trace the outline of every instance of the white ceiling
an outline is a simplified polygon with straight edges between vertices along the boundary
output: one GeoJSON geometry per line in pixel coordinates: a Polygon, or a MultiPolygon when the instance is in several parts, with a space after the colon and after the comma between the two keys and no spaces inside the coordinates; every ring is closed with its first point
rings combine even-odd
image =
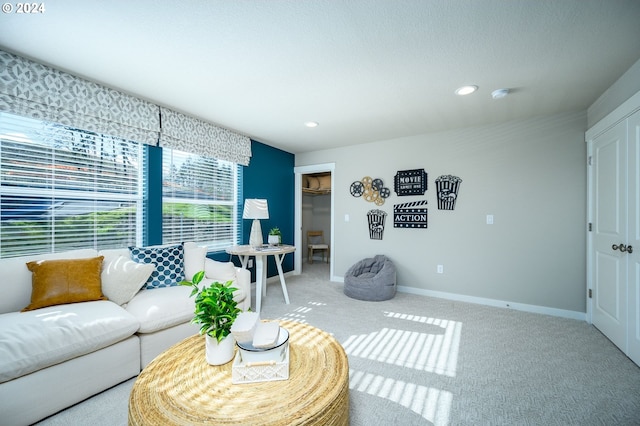
{"type": "Polygon", "coordinates": [[[567,111],[585,110],[640,57],[640,0],[199,0],[177,1],[139,0],[44,0],[45,13],[30,15],[0,13],[0,47],[6,50],[215,123],[286,151],[297,153],[567,111]],[[479,85],[479,91],[464,98],[453,95],[455,88],[465,84],[479,85]],[[490,93],[497,88],[510,88],[513,93],[502,100],[492,100],[490,93]],[[316,129],[305,128],[304,122],[312,120],[321,123],[316,129]]]}

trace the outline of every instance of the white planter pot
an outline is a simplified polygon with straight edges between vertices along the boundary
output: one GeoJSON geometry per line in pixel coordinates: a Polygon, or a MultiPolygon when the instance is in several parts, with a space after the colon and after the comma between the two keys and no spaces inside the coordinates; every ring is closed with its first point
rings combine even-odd
{"type": "Polygon", "coordinates": [[[275,245],[280,244],[280,236],[278,235],[269,235],[268,238],[268,243],[271,245],[275,245]]]}
{"type": "Polygon", "coordinates": [[[211,365],[220,365],[225,364],[233,359],[235,347],[235,340],[232,334],[230,334],[218,343],[217,339],[207,335],[205,336],[206,360],[211,365]]]}

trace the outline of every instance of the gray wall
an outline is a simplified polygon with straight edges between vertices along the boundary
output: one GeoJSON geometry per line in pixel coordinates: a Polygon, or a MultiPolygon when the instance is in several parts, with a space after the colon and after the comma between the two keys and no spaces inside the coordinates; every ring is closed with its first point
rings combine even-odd
{"type": "Polygon", "coordinates": [[[296,166],[335,162],[335,229],[332,249],[335,255],[334,274],[340,278],[352,264],[365,257],[383,253],[393,259],[398,268],[398,284],[411,289],[498,300],[585,313],[586,146],[583,135],[587,127],[586,111],[582,111],[499,124],[403,138],[296,155],[296,166]],[[393,229],[393,204],[428,199],[428,229],[393,229]],[[424,197],[399,197],[393,190],[393,178],[397,170],[424,168],[428,174],[428,189],[424,197]],[[393,192],[381,207],[350,195],[349,185],[365,176],[382,179],[393,192]],[[447,173],[463,178],[455,211],[438,211],[434,179],[447,173]],[[383,240],[371,240],[368,233],[366,213],[378,207],[388,214],[383,240]],[[486,214],[494,215],[495,225],[486,225],[486,214]],[[444,274],[436,274],[437,264],[444,264],[444,274]]]}

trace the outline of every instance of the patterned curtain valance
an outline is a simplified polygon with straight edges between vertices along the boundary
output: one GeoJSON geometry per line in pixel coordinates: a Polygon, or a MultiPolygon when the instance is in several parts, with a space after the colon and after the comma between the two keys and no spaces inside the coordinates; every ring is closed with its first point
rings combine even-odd
{"type": "Polygon", "coordinates": [[[57,123],[82,129],[154,145],[157,143],[160,127],[158,106],[134,97],[15,55],[0,50],[0,110],[15,114],[57,123]]]}
{"type": "Polygon", "coordinates": [[[245,166],[249,164],[251,153],[251,139],[195,118],[161,107],[162,125],[160,140],[160,146],[237,163],[245,166]]]}

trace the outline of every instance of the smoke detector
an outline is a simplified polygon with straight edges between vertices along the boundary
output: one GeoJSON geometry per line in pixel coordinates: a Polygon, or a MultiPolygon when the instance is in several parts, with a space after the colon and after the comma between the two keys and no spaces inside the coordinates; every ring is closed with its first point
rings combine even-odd
{"type": "Polygon", "coordinates": [[[509,94],[510,90],[506,88],[502,89],[500,89],[494,90],[491,94],[492,98],[495,99],[500,99],[505,97],[509,94]]]}

